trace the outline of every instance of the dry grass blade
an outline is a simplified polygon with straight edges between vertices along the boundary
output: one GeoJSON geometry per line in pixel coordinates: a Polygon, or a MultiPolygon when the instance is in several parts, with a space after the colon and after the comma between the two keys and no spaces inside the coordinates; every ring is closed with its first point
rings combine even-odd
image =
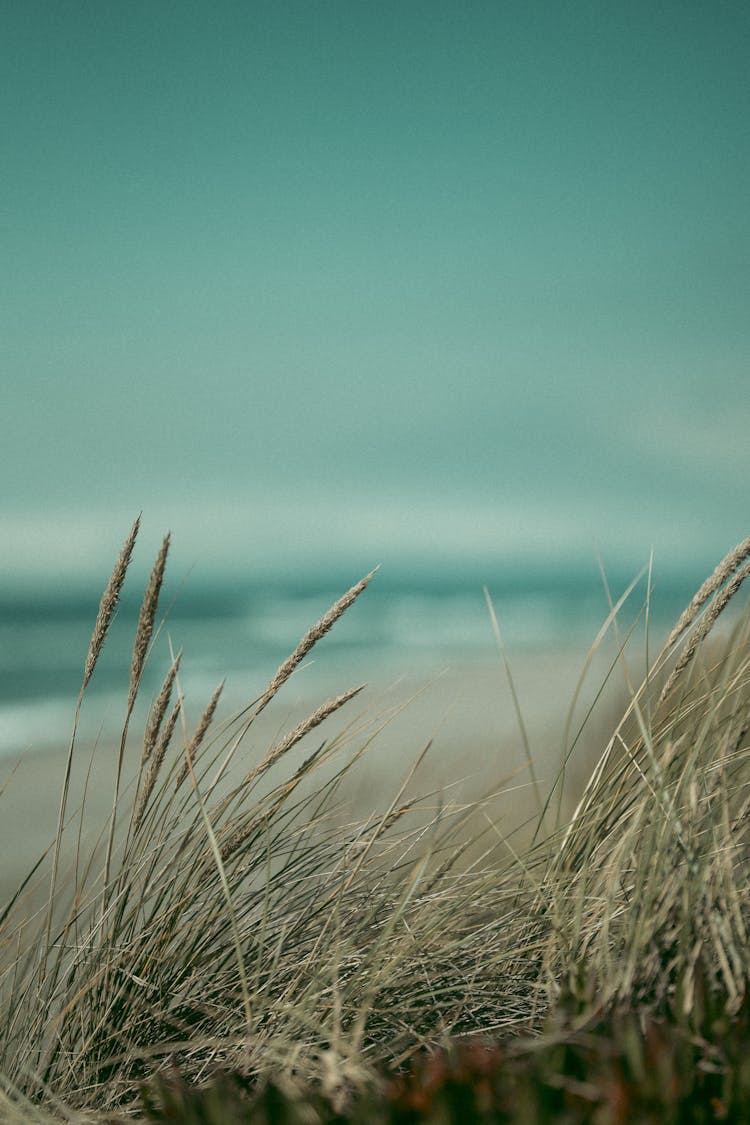
{"type": "Polygon", "coordinates": [[[200,791],[188,750],[186,758],[193,788],[207,835],[219,878],[230,922],[236,964],[239,976],[245,1017],[245,1030],[249,1035],[253,1021],[253,1013],[239,927],[231,890],[229,885],[220,850],[206,806],[200,791]]]}
{"type": "Polygon", "coordinates": [[[82,692],[86,689],[99,657],[114,613],[118,603],[122,587],[131,558],[140,525],[140,515],[134,523],[130,533],[122,549],[121,553],[102,596],[85,664],[82,692]]]}
{"type": "Polygon", "coordinates": [[[242,782],[243,787],[247,786],[268,770],[305,736],[362,691],[366,685],[362,684],[330,700],[325,703],[288,733],[283,740],[271,749],[261,763],[248,773],[242,782]]]}
{"type": "MultiPolygon", "coordinates": [[[[366,685],[360,685],[325,703],[287,734],[285,738],[268,752],[264,759],[245,776],[237,791],[244,792],[261,776],[280,760],[304,737],[363,690],[366,685]]],[[[224,861],[230,858],[255,831],[263,818],[257,817],[238,828],[221,847],[221,856],[224,861]]],[[[291,792],[309,763],[305,762],[290,783],[288,792],[291,792]]],[[[310,763],[317,758],[317,753],[310,758],[310,763]]]]}
{"type": "Polygon", "coordinates": [[[504,669],[510,692],[522,741],[527,767],[534,791],[536,806],[541,819],[543,804],[528,735],[514,681],[510,664],[492,599],[488,587],[484,586],[483,591],[499,653],[503,662],[504,669]]]}
{"type": "Polygon", "coordinates": [[[163,719],[169,705],[176,675],[178,673],[182,655],[181,651],[174,659],[152,708],[148,720],[144,735],[141,765],[145,764],[153,751],[163,719]]]}
{"type": "Polygon", "coordinates": [[[746,564],[738,570],[713,602],[698,626],[670,675],[660,695],[659,702],[663,703],[671,693],[682,673],[692,659],[702,642],[709,633],[720,615],[737,592],[750,573],[750,562],[746,564]]]}
{"type": "Polygon", "coordinates": [[[166,534],[151,573],[140,611],[132,655],[130,674],[130,685],[128,699],[128,710],[132,709],[141,679],[149,643],[151,639],[160,591],[163,583],[164,574],[170,542],[170,533],[166,534]]]}
{"type": "MultiPolygon", "coordinates": [[[[90,680],[100,654],[119,599],[140,526],[140,515],[135,520],[102,596],[84,668],[83,682],[78,699],[64,773],[53,854],[44,949],[48,951],[60,855],[70,783],[75,742],[81,707],[86,688],[90,680]]],[[[42,979],[45,972],[45,959],[43,955],[40,965],[42,979]]]]}
{"type": "MultiPolygon", "coordinates": [[[[568,760],[573,751],[578,735],[569,746],[569,738],[576,706],[589,668],[608,630],[617,619],[617,615],[645,573],[647,568],[643,568],[631,581],[616,603],[611,606],[607,617],[600,628],[589,650],[575,688],[565,723],[560,767],[545,801],[533,838],[535,842],[542,829],[546,813],[555,791],[559,794],[557,798],[558,808],[557,819],[559,823],[562,804],[562,792],[568,760]]],[[[578,814],[577,809],[567,829],[569,833],[578,814]]]]}
{"type": "Polygon", "coordinates": [[[329,631],[338,620],[351,606],[365,589],[379,568],[376,567],[345,593],[305,635],[289,658],[280,666],[264,694],[263,699],[269,701],[289,678],[305,657],[312,649],[329,631]]]}
{"type": "MultiPolygon", "coordinates": [[[[166,534],[150,576],[141,606],[132,655],[129,690],[125,718],[121,734],[115,777],[112,808],[110,819],[104,867],[104,885],[108,886],[117,819],[123,763],[126,748],[130,722],[152,632],[169,547],[170,535],[166,534]]],[[[102,917],[106,907],[106,899],[102,898],[102,917]]]]}
{"type": "Polygon", "coordinates": [[[750,536],[738,544],[719,564],[711,575],[706,579],[679,618],[666,643],[665,650],[669,650],[679,638],[689,627],[701,609],[710,598],[750,555],[750,536]]]}
{"type": "Polygon", "coordinates": [[[169,746],[182,706],[182,701],[180,697],[176,702],[165,725],[155,749],[150,758],[148,772],[139,795],[133,823],[133,831],[137,832],[150,799],[155,787],[164,757],[169,746]]]}
{"type": "MultiPolygon", "coordinates": [[[[231,834],[220,847],[220,855],[222,862],[226,863],[242,846],[250,837],[254,835],[263,824],[268,824],[269,814],[262,814],[254,817],[231,834]]],[[[271,809],[270,817],[275,810],[271,809]]]]}
{"type": "Polygon", "coordinates": [[[185,759],[182,764],[176,782],[176,789],[180,786],[188,775],[189,770],[188,763],[195,767],[195,756],[202,743],[212,721],[221,695],[224,687],[224,681],[222,681],[215,690],[199,721],[192,737],[185,750],[185,759]]]}
{"type": "MultiPolygon", "coordinates": [[[[640,688],[615,734],[617,755],[610,744],[596,769],[548,875],[541,903],[554,900],[567,943],[556,941],[554,976],[575,978],[583,961],[604,1002],[629,1004],[634,996],[646,1004],[660,1005],[670,996],[688,1018],[696,1005],[696,959],[700,950],[700,972],[713,994],[722,998],[728,1012],[737,1011],[745,991],[748,921],[748,832],[746,818],[750,780],[750,757],[745,741],[750,683],[750,613],[747,608],[729,636],[714,646],[667,711],[639,706],[640,688]]],[[[682,659],[699,661],[701,642],[750,572],[749,564],[724,575],[682,659]]]]}
{"type": "Polygon", "coordinates": [[[293,652],[279,668],[267,687],[245,719],[241,729],[230,748],[211,783],[209,792],[216,786],[228,767],[237,749],[253,722],[267,706],[316,644],[327,634],[336,622],[351,606],[366,588],[379,568],[378,565],[345,593],[303,637],[293,652]]]}

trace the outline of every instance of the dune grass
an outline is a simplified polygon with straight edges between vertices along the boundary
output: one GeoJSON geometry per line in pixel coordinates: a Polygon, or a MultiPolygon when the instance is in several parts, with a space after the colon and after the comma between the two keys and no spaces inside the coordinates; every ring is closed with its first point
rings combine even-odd
{"type": "MultiPolygon", "coordinates": [[[[535,841],[522,848],[512,825],[496,822],[489,801],[456,806],[439,793],[408,797],[413,768],[378,810],[352,823],[337,806],[343,783],[369,745],[349,730],[323,741],[319,728],[359,693],[358,683],[335,697],[237,771],[256,722],[317,642],[365,590],[373,574],[354,585],[306,635],[263,692],[238,715],[219,720],[220,684],[194,728],[188,728],[180,679],[181,654],[173,655],[136,747],[131,726],[145,662],[153,657],[159,596],[170,542],[167,536],[151,573],[137,626],[110,815],[97,848],[75,847],[87,810],[67,807],[84,695],[105,642],[139,532],[135,523],[105,591],[87,656],[62,783],[57,832],[49,850],[0,914],[0,1121],[105,1121],[140,1113],[142,1085],[178,1071],[184,1081],[200,1086],[218,1069],[252,1077],[297,1076],[342,1105],[428,1046],[445,1046],[477,1033],[507,1042],[539,1042],[560,1010],[573,1031],[608,1012],[660,1013],[701,1028],[709,996],[731,1018],[747,995],[750,876],[748,830],[750,803],[750,615],[743,611],[719,638],[716,623],[747,577],[750,539],[726,557],[693,600],[644,676],[634,682],[618,635],[631,700],[568,823],[561,822],[559,797],[576,732],[566,730],[559,776],[550,793],[541,793],[535,841]],[[139,756],[136,790],[121,785],[123,760],[139,756]],[[75,861],[71,874],[60,861],[71,839],[75,861]]],[[[616,631],[621,598],[605,624],[616,631]]]]}

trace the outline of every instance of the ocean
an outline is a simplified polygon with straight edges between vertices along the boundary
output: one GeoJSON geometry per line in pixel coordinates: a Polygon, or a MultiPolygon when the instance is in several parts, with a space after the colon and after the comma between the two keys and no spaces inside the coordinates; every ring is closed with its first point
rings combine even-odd
{"type": "MultiPolygon", "coordinates": [[[[466,666],[498,662],[498,649],[482,586],[488,586],[511,664],[560,651],[577,654],[581,664],[609,612],[606,594],[595,564],[585,569],[499,567],[481,576],[470,566],[435,573],[424,564],[377,573],[366,591],[314,650],[294,677],[294,692],[307,698],[320,699],[362,682],[381,684],[400,676],[427,677],[466,666]]],[[[167,579],[160,603],[160,629],[146,668],[141,693],[144,707],[157,691],[170,661],[170,648],[183,651],[181,677],[183,692],[194,707],[201,707],[218,683],[225,679],[224,708],[241,708],[256,698],[301,637],[360,575],[332,564],[327,570],[289,572],[262,579],[228,577],[167,579]]],[[[0,588],[0,755],[16,757],[66,744],[101,591],[94,584],[50,583],[0,588]]],[[[84,711],[89,731],[107,735],[121,727],[127,691],[131,651],[142,589],[130,576],[86,696],[84,711]]],[[[656,581],[649,607],[649,633],[657,644],[695,590],[694,578],[686,574],[656,581]]],[[[643,643],[646,577],[638,584],[618,617],[623,634],[632,626],[643,643]]],[[[618,598],[634,575],[612,572],[607,576],[613,598],[618,598]]],[[[613,636],[605,641],[615,656],[613,636]]]]}

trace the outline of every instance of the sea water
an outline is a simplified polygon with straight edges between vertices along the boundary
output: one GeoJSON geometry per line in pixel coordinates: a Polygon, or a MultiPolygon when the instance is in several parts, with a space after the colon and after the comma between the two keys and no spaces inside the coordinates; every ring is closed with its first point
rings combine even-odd
{"type": "MultiPolygon", "coordinates": [[[[379,682],[402,675],[430,676],[466,665],[498,660],[497,642],[483,586],[488,586],[511,664],[539,653],[578,652],[582,662],[609,612],[608,596],[596,569],[496,567],[481,577],[470,567],[442,572],[418,565],[376,575],[367,590],[309,655],[295,677],[295,690],[320,700],[361,682],[379,682]]],[[[303,569],[261,579],[214,576],[165,582],[160,604],[159,627],[140,690],[145,703],[154,696],[170,663],[170,652],[182,649],[181,686],[185,696],[201,707],[219,682],[226,679],[224,706],[241,707],[255,699],[304,634],[359,576],[333,564],[315,574],[303,569]]],[[[34,588],[0,586],[0,755],[15,756],[63,745],[69,732],[101,589],[69,582],[34,588]]],[[[130,576],[85,698],[87,728],[106,737],[121,727],[127,695],[131,650],[138,615],[140,592],[130,576]]],[[[649,602],[649,628],[658,640],[693,593],[690,575],[659,582],[649,602]]],[[[646,586],[642,578],[618,616],[621,634],[632,628],[644,637],[646,586]]],[[[633,575],[609,574],[610,597],[618,599],[633,575]]]]}

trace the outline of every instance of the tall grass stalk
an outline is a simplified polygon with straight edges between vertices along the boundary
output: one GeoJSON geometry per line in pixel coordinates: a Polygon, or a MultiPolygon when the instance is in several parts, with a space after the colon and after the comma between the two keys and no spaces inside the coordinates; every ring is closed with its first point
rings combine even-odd
{"type": "Polygon", "coordinates": [[[43,977],[46,967],[46,955],[49,948],[52,917],[54,908],[58,869],[76,737],[84,695],[100,655],[117,606],[140,526],[140,515],[134,523],[103,593],[85,662],[83,680],[76,706],[61,792],[61,798],[54,846],[47,918],[40,970],[43,977]]]}

